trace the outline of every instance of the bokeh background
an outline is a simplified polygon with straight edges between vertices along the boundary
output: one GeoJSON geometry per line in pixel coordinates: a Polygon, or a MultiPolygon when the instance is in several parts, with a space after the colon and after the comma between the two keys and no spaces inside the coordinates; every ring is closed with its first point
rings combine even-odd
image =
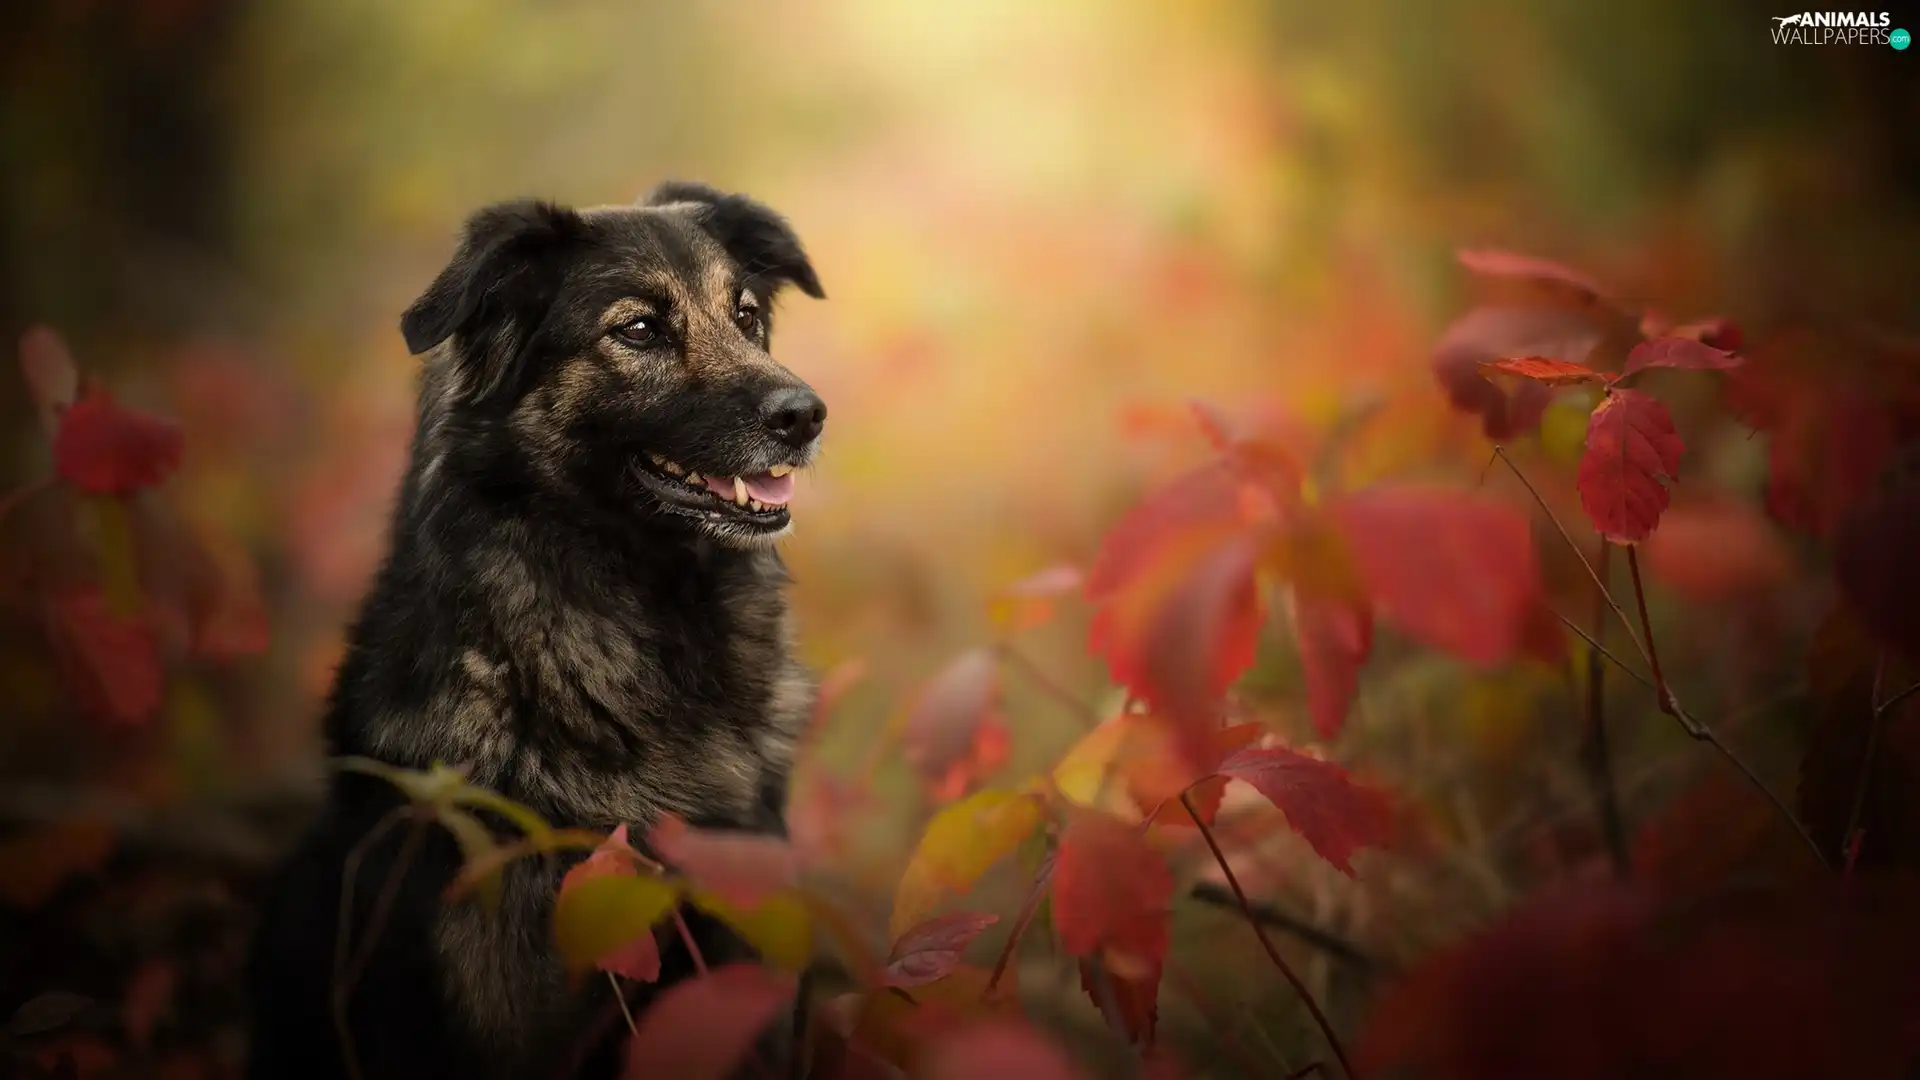
{"type": "MultiPolygon", "coordinates": [[[[413,419],[414,375],[396,320],[450,253],[461,218],[483,202],[526,194],[583,204],[628,201],[666,177],[695,178],[758,196],[792,219],[831,298],[785,300],[774,350],[831,402],[827,455],[802,483],[790,556],[808,660],[868,665],[826,734],[822,768],[851,773],[912,690],[958,650],[993,638],[991,593],[1048,565],[1087,563],[1103,531],[1144,490],[1205,452],[1183,415],[1190,397],[1238,410],[1269,404],[1320,428],[1365,415],[1344,478],[1442,474],[1473,484],[1488,450],[1472,419],[1448,414],[1428,363],[1434,338],[1468,301],[1454,249],[1492,245],[1564,259],[1676,314],[1726,314],[1755,331],[1795,319],[1919,326],[1920,55],[1880,48],[1775,46],[1768,7],[1730,1],[1312,3],[1302,0],[620,3],[597,0],[18,0],[0,42],[0,331],[50,323],[125,400],[179,419],[188,455],[165,497],[237,565],[255,564],[272,635],[262,656],[171,671],[166,705],[149,724],[103,728],[74,722],[30,611],[8,614],[0,755],[14,828],[79,808],[113,824],[115,858],[243,863],[264,848],[221,807],[262,807],[315,770],[318,710],[348,617],[378,558],[413,419]]],[[[1509,901],[1579,800],[1569,702],[1551,670],[1483,675],[1409,654],[1371,670],[1346,755],[1434,806],[1455,853],[1416,864],[1382,862],[1356,886],[1293,860],[1265,886],[1388,951],[1415,951],[1509,901]]],[[[1803,642],[1819,598],[1793,584],[1684,615],[1671,595],[1655,603],[1681,672],[1715,708],[1772,716],[1800,678],[1752,628],[1803,642]]],[[[53,982],[111,995],[133,945],[33,946],[52,923],[22,919],[0,955],[0,1013],[53,982]]],[[[879,806],[854,827],[840,871],[879,911],[926,808],[908,772],[881,764],[879,806]]],[[[1086,727],[1031,681],[1009,675],[1010,778],[1045,767],[1086,727]]],[[[1689,384],[1675,391],[1694,475],[1755,494],[1765,451],[1736,428],[1688,427],[1713,404],[1689,384]]],[[[1091,704],[1108,691],[1070,604],[1058,621],[1021,638],[1023,654],[1091,704]]],[[[1705,763],[1650,719],[1625,747],[1636,808],[1705,763]]],[[[11,374],[0,397],[9,488],[45,471],[46,445],[11,374]]],[[[1298,671],[1278,625],[1251,683],[1279,724],[1298,722],[1298,671]]],[[[1738,737],[1784,791],[1793,761],[1756,729],[1738,737]]],[[[1312,975],[1348,1015],[1363,997],[1318,959],[1312,975]]],[[[1230,919],[1202,920],[1233,962],[1246,952],[1230,919]]],[[[1241,964],[1221,1002],[1272,980],[1241,964]]],[[[1271,992],[1282,1044],[1304,1027],[1271,992]]]]}

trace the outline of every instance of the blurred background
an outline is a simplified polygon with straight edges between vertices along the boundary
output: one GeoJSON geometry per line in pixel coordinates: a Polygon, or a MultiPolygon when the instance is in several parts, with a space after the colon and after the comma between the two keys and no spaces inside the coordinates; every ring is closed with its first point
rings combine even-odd
{"type": "MultiPolygon", "coordinates": [[[[168,979],[161,1042],[232,1037],[212,1018],[196,1033],[188,995],[223,1001],[218,957],[232,958],[226,892],[178,867],[254,861],[266,842],[219,808],[266,805],[316,766],[318,713],[347,620],[376,563],[413,420],[415,374],[396,320],[448,257],[463,216],[486,201],[529,194],[585,205],[629,201],[665,177],[697,179],[756,196],[791,218],[830,297],[785,299],[774,351],[831,403],[826,457],[802,483],[789,553],[806,657],[823,668],[859,658],[869,673],[826,730],[820,769],[846,776],[912,690],[961,649],[995,638],[989,597],[1035,570],[1089,560],[1103,532],[1141,493],[1206,452],[1184,415],[1192,397],[1238,412],[1267,404],[1321,429],[1363,415],[1343,477],[1443,475],[1474,484],[1489,450],[1474,421],[1448,413],[1429,364],[1434,340],[1470,301],[1455,249],[1494,246],[1565,260],[1677,316],[1725,315],[1761,335],[1771,323],[1863,320],[1912,333],[1919,322],[1920,55],[1881,48],[1775,46],[1770,8],[1736,1],[1317,3],[1301,0],[625,3],[592,0],[15,0],[0,45],[0,331],[51,324],[124,401],[180,421],[187,457],[161,496],[242,590],[257,589],[270,632],[257,655],[170,665],[162,707],[141,723],[77,722],[31,604],[6,614],[0,766],[7,785],[11,922],[0,957],[0,1015],[49,986],[106,998],[168,979]],[[101,930],[159,892],[193,913],[101,930]],[[145,890],[134,900],[69,872],[124,865],[145,890]],[[63,897],[91,914],[47,916],[63,897]],[[218,947],[178,953],[198,933],[218,947]]],[[[1263,887],[1384,950],[1416,951],[1503,904],[1554,856],[1555,809],[1580,814],[1571,706],[1555,670],[1478,674],[1408,651],[1369,668],[1348,758],[1434,806],[1454,856],[1387,864],[1357,885],[1296,860],[1263,887]]],[[[1674,593],[1655,602],[1681,678],[1715,715],[1771,716],[1802,679],[1781,642],[1805,643],[1821,600],[1780,538],[1763,534],[1773,588],[1680,610],[1674,593]]],[[[926,808],[908,772],[881,765],[876,808],[850,828],[839,872],[880,913],[926,808]]],[[[1672,392],[1689,445],[1687,470],[1751,501],[1764,477],[1765,448],[1732,424],[1711,425],[1712,388],[1672,392]]],[[[1010,673],[1008,783],[1045,766],[1085,730],[1086,720],[1010,673]]],[[[1085,646],[1085,615],[1072,604],[1018,646],[1062,687],[1103,709],[1108,686],[1085,646]]],[[[1624,737],[1633,806],[1654,806],[1704,763],[1651,717],[1624,737]]],[[[45,474],[47,442],[11,373],[0,380],[7,488],[45,474]]],[[[1279,623],[1249,684],[1275,723],[1303,733],[1297,666],[1279,623]]],[[[1793,711],[1737,737],[1781,792],[1792,786],[1793,711]]],[[[1313,977],[1348,1016],[1365,995],[1314,958],[1313,977]]],[[[1202,916],[1197,928],[1242,960],[1244,927],[1202,916]]],[[[1271,990],[1282,1042],[1307,1030],[1271,990]]],[[[1246,964],[1221,1002],[1272,979],[1246,964]]]]}

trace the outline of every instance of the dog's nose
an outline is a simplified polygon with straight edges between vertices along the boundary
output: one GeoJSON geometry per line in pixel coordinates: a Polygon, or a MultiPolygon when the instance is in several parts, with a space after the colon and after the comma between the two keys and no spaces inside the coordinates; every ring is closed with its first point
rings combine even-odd
{"type": "Polygon", "coordinates": [[[761,412],[765,425],[777,438],[796,449],[803,448],[820,435],[826,418],[825,402],[809,388],[784,388],[771,393],[763,400],[761,412]]]}

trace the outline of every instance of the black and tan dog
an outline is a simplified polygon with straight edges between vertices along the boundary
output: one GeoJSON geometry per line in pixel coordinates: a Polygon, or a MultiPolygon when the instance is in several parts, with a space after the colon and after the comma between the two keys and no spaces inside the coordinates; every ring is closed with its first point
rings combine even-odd
{"type": "MultiPolygon", "coordinates": [[[[793,656],[776,540],[788,531],[793,473],[814,459],[826,414],[821,398],[768,354],[771,303],[783,284],[822,297],[815,273],[788,224],[760,203],[695,184],[667,183],[636,205],[575,211],[528,200],[477,212],[451,262],[401,320],[409,350],[427,355],[417,432],[392,523],[391,549],[351,634],[326,721],[332,751],[420,769],[435,761],[462,764],[472,781],[530,805],[555,826],[643,829],[665,811],[704,826],[779,832],[795,738],[811,704],[812,681],[793,656]]],[[[358,862],[348,914],[356,944],[375,920],[384,882],[399,868],[371,953],[336,1010],[336,936],[346,858],[399,799],[383,780],[344,774],[332,783],[323,815],[277,878],[254,943],[250,1078],[533,1077],[605,1075],[615,1067],[621,1025],[605,980],[570,988],[553,950],[550,919],[560,868],[524,859],[506,872],[498,913],[439,900],[460,859],[447,833],[428,828],[403,852],[407,830],[395,829],[358,862]]],[[[713,924],[694,920],[709,962],[744,949],[713,924]]],[[[687,957],[668,954],[663,982],[686,974],[687,957]]]]}

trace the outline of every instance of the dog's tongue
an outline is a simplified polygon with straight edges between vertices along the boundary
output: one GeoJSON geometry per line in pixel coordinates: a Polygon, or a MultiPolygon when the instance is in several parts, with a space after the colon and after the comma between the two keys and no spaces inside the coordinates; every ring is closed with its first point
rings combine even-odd
{"type": "MultiPolygon", "coordinates": [[[[750,497],[768,505],[784,506],[791,500],[794,476],[790,473],[776,478],[768,473],[740,476],[750,497]]],[[[735,501],[734,477],[703,477],[703,481],[710,490],[725,500],[735,501]]]]}

